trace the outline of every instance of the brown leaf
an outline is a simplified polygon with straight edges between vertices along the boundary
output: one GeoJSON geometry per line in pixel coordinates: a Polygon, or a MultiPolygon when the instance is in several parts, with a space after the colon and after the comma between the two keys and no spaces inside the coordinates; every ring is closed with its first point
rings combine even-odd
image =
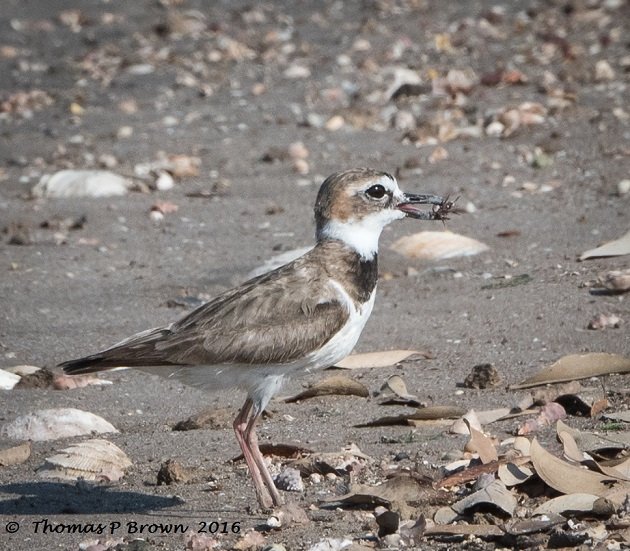
{"type": "Polygon", "coordinates": [[[370,395],[367,387],[359,382],[343,375],[334,375],[316,383],[305,391],[301,392],[294,396],[283,399],[287,404],[314,397],[333,395],[352,395],[366,398],[370,395]]]}
{"type": "Polygon", "coordinates": [[[630,423],[630,410],[625,410],[627,411],[613,412],[607,413],[604,418],[615,421],[620,421],[630,423]]]}
{"type": "Polygon", "coordinates": [[[445,405],[447,406],[433,406],[418,408],[414,413],[395,416],[384,416],[364,424],[354,425],[358,428],[376,426],[407,425],[411,425],[416,426],[423,423],[434,421],[445,421],[450,424],[449,419],[457,418],[464,414],[465,410],[456,406],[445,405]]]}
{"type": "MultiPolygon", "coordinates": [[[[615,486],[626,486],[622,481],[572,465],[554,456],[548,452],[534,439],[531,446],[531,459],[537,474],[547,485],[564,494],[579,493],[586,493],[603,497],[615,486]]],[[[626,488],[630,493],[630,484],[626,488]]]]}
{"type": "Polygon", "coordinates": [[[391,350],[389,351],[381,351],[357,354],[353,354],[336,363],[334,367],[345,369],[378,368],[391,366],[403,361],[416,354],[421,354],[428,358],[432,357],[425,352],[420,352],[413,350],[391,350]]]}
{"type": "Polygon", "coordinates": [[[624,450],[630,448],[630,431],[623,431],[610,432],[606,434],[597,434],[589,432],[583,432],[572,428],[561,421],[557,422],[557,432],[563,431],[568,433],[574,438],[580,449],[588,453],[596,453],[602,450],[624,450]]]}
{"type": "Polygon", "coordinates": [[[473,524],[461,524],[459,525],[435,525],[426,529],[424,533],[425,536],[462,535],[466,536],[487,537],[502,537],[506,534],[500,527],[488,524],[483,524],[479,525],[473,524]]]}
{"type": "MultiPolygon", "coordinates": [[[[575,462],[580,463],[584,460],[584,454],[579,448],[575,440],[571,434],[565,431],[560,430],[559,431],[557,427],[557,436],[560,441],[563,445],[563,453],[566,458],[570,460],[575,462]]],[[[557,424],[560,426],[560,423],[557,424]]]]}
{"type": "Polygon", "coordinates": [[[588,512],[592,513],[595,502],[601,498],[596,495],[585,493],[571,493],[573,494],[564,495],[551,499],[543,503],[532,511],[532,515],[544,515],[569,513],[572,515],[578,512],[584,513],[588,512]]]}
{"type": "Polygon", "coordinates": [[[491,439],[484,434],[469,425],[470,438],[465,447],[465,451],[474,453],[478,453],[483,465],[494,461],[498,461],[498,455],[495,447],[491,439]]]}
{"type": "Polygon", "coordinates": [[[579,258],[580,260],[584,260],[592,258],[616,256],[620,256],[630,254],[630,231],[618,239],[608,242],[594,249],[589,250],[583,253],[579,258]]]}
{"type": "Polygon", "coordinates": [[[514,412],[513,414],[513,409],[507,408],[499,408],[491,410],[476,411],[477,418],[482,426],[493,423],[502,419],[506,418],[511,415],[519,414],[522,412],[514,412]]]}
{"type": "Polygon", "coordinates": [[[7,466],[20,464],[26,461],[30,457],[31,451],[31,442],[26,442],[26,443],[6,449],[0,450],[0,466],[7,466]]]}
{"type": "Polygon", "coordinates": [[[616,373],[630,373],[630,359],[619,355],[606,353],[590,353],[581,355],[576,354],[563,357],[537,374],[524,380],[521,383],[508,387],[513,390],[521,389],[546,384],[576,380],[616,373]]]}
{"type": "Polygon", "coordinates": [[[389,377],[385,384],[381,387],[380,394],[386,394],[390,396],[379,402],[382,405],[402,404],[412,407],[420,407],[421,403],[417,397],[408,393],[406,385],[403,379],[398,375],[394,375],[389,377]]]}

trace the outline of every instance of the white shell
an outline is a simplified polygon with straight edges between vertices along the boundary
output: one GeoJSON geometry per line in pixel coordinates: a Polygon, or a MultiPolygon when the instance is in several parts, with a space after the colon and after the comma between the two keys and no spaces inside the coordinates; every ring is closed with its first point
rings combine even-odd
{"type": "Polygon", "coordinates": [[[75,436],[88,435],[94,433],[103,433],[118,432],[116,428],[104,419],[92,413],[72,408],[59,408],[42,410],[18,417],[13,421],[0,427],[0,435],[11,439],[22,440],[43,441],[75,436]]]}
{"type": "Polygon", "coordinates": [[[21,378],[19,375],[0,369],[0,389],[5,390],[10,390],[18,383],[21,378]]]}
{"type": "Polygon", "coordinates": [[[50,175],[44,175],[33,189],[32,194],[36,197],[60,198],[75,197],[108,197],[125,195],[128,191],[130,185],[127,179],[110,171],[96,170],[63,170],[50,175]]]}
{"type": "Polygon", "coordinates": [[[61,450],[53,456],[46,458],[46,462],[38,471],[39,476],[46,478],[56,478],[68,480],[76,480],[80,478],[87,480],[103,480],[116,481],[123,477],[125,469],[129,468],[132,464],[124,452],[111,442],[100,439],[92,439],[61,450]]]}
{"type": "Polygon", "coordinates": [[[488,250],[490,248],[487,245],[469,237],[446,231],[425,231],[400,238],[391,246],[391,249],[407,257],[429,260],[443,260],[463,256],[472,256],[488,250]]]}

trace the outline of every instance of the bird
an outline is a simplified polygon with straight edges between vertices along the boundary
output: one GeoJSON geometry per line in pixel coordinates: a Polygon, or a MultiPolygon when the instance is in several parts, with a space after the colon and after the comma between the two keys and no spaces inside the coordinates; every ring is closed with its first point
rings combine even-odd
{"type": "Polygon", "coordinates": [[[316,245],[302,256],[276,269],[253,278],[234,288],[226,291],[169,325],[140,332],[100,352],[59,364],[66,374],[76,375],[120,368],[133,368],[170,378],[207,391],[236,386],[246,390],[247,397],[233,423],[235,435],[252,478],[258,502],[264,511],[281,506],[283,500],[269,472],[259,449],[255,425],[271,399],[288,377],[332,366],[352,352],[372,311],[378,276],[378,241],[383,228],[393,221],[407,217],[425,220],[445,220],[454,203],[435,195],[402,193],[393,175],[370,168],[356,168],[334,173],[322,182],[314,207],[316,245]],[[428,211],[421,205],[433,205],[428,211]]]}

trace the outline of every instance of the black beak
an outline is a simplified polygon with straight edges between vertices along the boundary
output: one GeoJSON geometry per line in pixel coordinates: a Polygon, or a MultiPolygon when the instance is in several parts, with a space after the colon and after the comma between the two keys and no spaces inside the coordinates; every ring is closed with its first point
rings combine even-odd
{"type": "Polygon", "coordinates": [[[445,215],[452,206],[452,203],[448,201],[448,197],[444,198],[435,195],[415,194],[404,194],[403,200],[395,207],[403,212],[409,217],[419,219],[431,220],[436,219],[444,219],[445,215]],[[418,205],[434,205],[433,209],[429,211],[420,209],[418,205]]]}

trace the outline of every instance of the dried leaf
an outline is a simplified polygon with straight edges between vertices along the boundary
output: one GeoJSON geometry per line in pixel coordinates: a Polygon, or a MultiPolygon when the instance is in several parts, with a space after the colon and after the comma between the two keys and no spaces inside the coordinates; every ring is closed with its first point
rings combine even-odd
{"type": "Polygon", "coordinates": [[[570,433],[561,430],[557,430],[557,436],[560,441],[563,445],[563,453],[566,458],[570,460],[575,462],[580,463],[585,459],[584,454],[579,448],[573,437],[570,433]]]}
{"type": "Polygon", "coordinates": [[[0,466],[7,466],[20,464],[26,461],[30,457],[31,451],[31,442],[26,442],[26,443],[13,447],[0,450],[0,466]]]}
{"type": "Polygon", "coordinates": [[[427,357],[426,353],[420,352],[413,350],[391,350],[389,351],[380,351],[367,353],[355,354],[351,355],[336,363],[334,367],[346,369],[378,368],[391,366],[403,361],[416,354],[421,354],[427,357]]]}
{"type": "MultiPolygon", "coordinates": [[[[531,459],[538,476],[551,487],[564,494],[579,493],[586,493],[604,497],[615,485],[625,486],[622,481],[572,465],[554,456],[548,452],[534,439],[531,445],[531,459]]],[[[630,493],[630,484],[628,488],[630,493]]]]}
{"type": "Polygon", "coordinates": [[[343,375],[334,375],[316,383],[306,390],[295,395],[284,399],[285,402],[290,403],[314,397],[334,395],[352,395],[367,398],[369,395],[369,390],[364,384],[343,375]]]}
{"type": "Polygon", "coordinates": [[[547,515],[545,519],[537,519],[515,520],[503,526],[511,536],[518,536],[543,532],[547,532],[555,526],[566,523],[566,519],[560,515],[547,515]]]}
{"type": "Polygon", "coordinates": [[[419,408],[413,413],[394,416],[384,416],[364,424],[354,425],[358,428],[377,426],[405,425],[410,425],[417,426],[426,422],[445,421],[450,424],[449,420],[463,415],[464,410],[456,406],[447,406],[432,406],[419,408]]]}
{"type": "Polygon", "coordinates": [[[501,538],[506,534],[500,527],[488,524],[483,524],[479,525],[473,524],[445,525],[437,524],[435,526],[429,527],[425,530],[424,535],[427,536],[446,536],[453,535],[474,536],[482,538],[484,537],[495,538],[493,537],[501,538]]]}
{"type": "Polygon", "coordinates": [[[46,478],[56,478],[70,480],[76,480],[80,478],[87,480],[101,480],[116,481],[123,477],[125,470],[133,464],[123,451],[112,443],[101,439],[91,439],[64,449],[50,457],[46,458],[46,462],[38,471],[39,476],[46,478]]]}
{"type": "Polygon", "coordinates": [[[420,407],[421,403],[417,397],[408,393],[406,385],[403,379],[398,375],[394,375],[389,377],[385,384],[381,387],[380,394],[387,394],[386,398],[379,403],[382,405],[407,405],[411,407],[420,407]]]}
{"type": "Polygon", "coordinates": [[[7,423],[0,428],[0,434],[12,439],[21,440],[43,441],[75,436],[88,435],[94,433],[101,433],[118,432],[115,427],[102,418],[92,413],[72,408],[60,408],[41,410],[16,418],[13,422],[7,423]]]}
{"type": "Polygon", "coordinates": [[[540,505],[532,511],[532,515],[540,515],[563,514],[567,513],[572,515],[579,512],[583,513],[588,512],[592,513],[595,502],[601,499],[599,496],[586,493],[575,493],[564,495],[551,499],[540,505]]]}
{"type": "Polygon", "coordinates": [[[497,409],[481,411],[476,411],[476,414],[481,426],[487,425],[505,418],[512,414],[513,410],[509,408],[497,408],[497,409]]]}
{"type": "Polygon", "coordinates": [[[580,260],[584,260],[592,258],[604,257],[619,256],[630,254],[630,231],[620,238],[609,242],[594,249],[589,250],[583,253],[579,258],[580,260]]]}
{"type": "Polygon", "coordinates": [[[483,465],[494,461],[498,461],[498,454],[492,440],[480,431],[468,425],[470,433],[470,438],[465,447],[465,451],[474,453],[478,453],[483,465]]]}
{"type": "Polygon", "coordinates": [[[537,374],[524,380],[521,383],[508,387],[513,390],[521,389],[546,384],[576,380],[616,373],[630,373],[630,359],[619,355],[606,353],[590,353],[582,355],[569,355],[563,357],[537,374]]]}
{"type": "Polygon", "coordinates": [[[617,412],[612,412],[608,413],[603,416],[606,419],[614,421],[620,421],[630,423],[630,409],[625,411],[617,412]]]}
{"type": "Polygon", "coordinates": [[[391,249],[407,257],[428,260],[442,260],[465,256],[471,256],[489,250],[488,246],[474,239],[454,233],[446,231],[425,231],[403,237],[392,244],[391,249]]]}
{"type": "Polygon", "coordinates": [[[470,495],[455,503],[451,506],[455,511],[461,514],[465,514],[470,509],[478,507],[480,505],[492,505],[512,517],[517,504],[516,498],[506,487],[504,483],[499,480],[495,480],[484,488],[470,495]]]}
{"type": "Polygon", "coordinates": [[[481,424],[474,410],[470,410],[464,414],[461,419],[456,420],[448,431],[455,434],[470,435],[470,427],[472,427],[480,431],[481,431],[481,424]]]}
{"type": "Polygon", "coordinates": [[[594,453],[606,450],[619,450],[630,449],[630,431],[622,432],[612,432],[605,434],[597,434],[589,432],[583,432],[572,428],[561,421],[558,421],[557,428],[557,432],[567,432],[573,437],[580,449],[588,453],[594,453]]]}

